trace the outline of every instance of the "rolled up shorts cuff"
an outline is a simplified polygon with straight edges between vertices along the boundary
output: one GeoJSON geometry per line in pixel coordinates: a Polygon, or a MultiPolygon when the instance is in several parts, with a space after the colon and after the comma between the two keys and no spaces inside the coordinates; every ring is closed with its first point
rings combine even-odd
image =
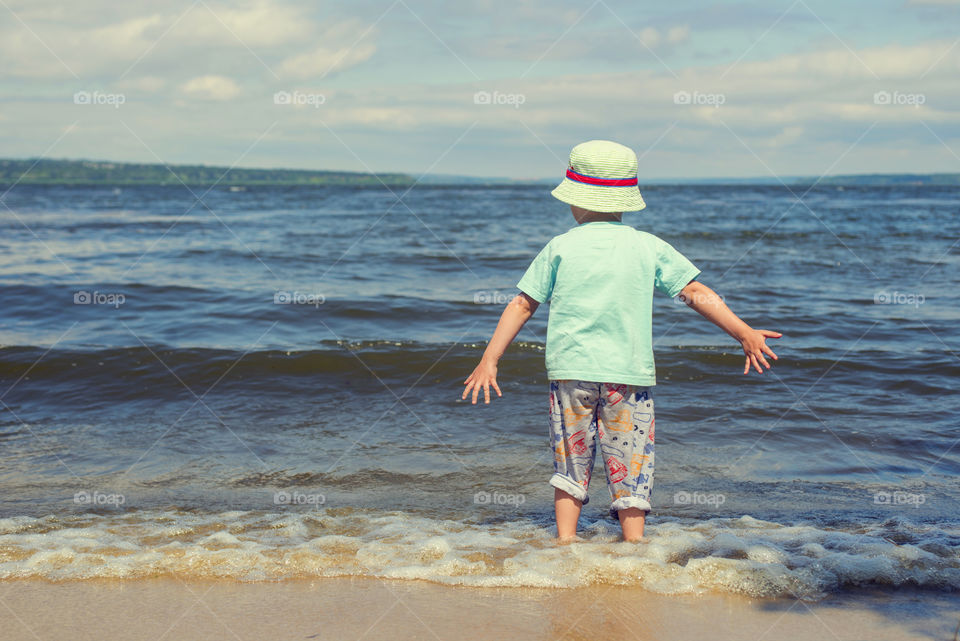
{"type": "Polygon", "coordinates": [[[562,475],[555,473],[550,479],[549,484],[556,488],[561,490],[579,500],[585,505],[590,501],[586,491],[577,483],[562,475]]]}
{"type": "Polygon", "coordinates": [[[637,508],[647,513],[651,511],[652,507],[648,500],[638,497],[624,497],[616,500],[611,504],[610,513],[614,519],[618,518],[618,511],[622,509],[637,508]]]}

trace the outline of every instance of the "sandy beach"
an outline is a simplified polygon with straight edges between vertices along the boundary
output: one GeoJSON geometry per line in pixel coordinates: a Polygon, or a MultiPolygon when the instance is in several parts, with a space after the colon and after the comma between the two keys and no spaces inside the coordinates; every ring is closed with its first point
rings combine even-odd
{"type": "Polygon", "coordinates": [[[903,591],[846,595],[817,602],[751,599],[726,595],[666,596],[621,586],[599,586],[566,590],[512,588],[488,589],[449,587],[425,582],[391,581],[368,578],[334,578],[276,583],[246,583],[158,578],[135,581],[100,580],[57,582],[26,580],[4,582],[0,588],[0,617],[5,641],[33,641],[67,636],[74,641],[185,639],[195,640],[396,639],[568,639],[627,638],[648,641],[697,639],[734,640],[791,639],[882,640],[952,639],[960,598],[903,591]]]}

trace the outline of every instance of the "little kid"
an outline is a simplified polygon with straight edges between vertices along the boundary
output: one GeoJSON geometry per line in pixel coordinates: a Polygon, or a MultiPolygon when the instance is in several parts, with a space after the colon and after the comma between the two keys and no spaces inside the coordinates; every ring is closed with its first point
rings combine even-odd
{"type": "Polygon", "coordinates": [[[598,442],[612,500],[610,514],[620,521],[625,541],[642,539],[654,474],[654,414],[651,390],[655,383],[651,320],[653,289],[672,297],[679,295],[684,302],[740,342],[745,354],[744,375],[753,367],[760,373],[771,367],[763,355],[778,359],[765,340],[783,336],[779,332],[753,329],[733,313],[712,289],[696,280],[701,271],[666,241],[622,223],[621,213],[646,207],[638,188],[636,155],[629,148],[610,141],[594,140],[573,147],[565,179],[551,194],[569,206],[578,226],[550,240],[533,261],[517,285],[520,293],[507,305],[479,364],[466,380],[462,400],[471,394],[474,405],[482,388],[485,404],[490,402],[490,386],[501,396],[496,380],[498,360],[541,303],[550,300],[545,359],[550,388],[550,438],[554,453],[554,500],[558,539],[564,541],[575,539],[580,510],[589,500],[587,493],[598,442]]]}

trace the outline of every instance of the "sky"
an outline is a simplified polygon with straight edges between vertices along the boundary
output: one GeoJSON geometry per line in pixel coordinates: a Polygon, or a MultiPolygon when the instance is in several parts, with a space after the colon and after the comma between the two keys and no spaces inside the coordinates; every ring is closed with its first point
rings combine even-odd
{"type": "Polygon", "coordinates": [[[0,0],[0,158],[48,157],[156,163],[446,174],[537,179],[563,174],[571,147],[590,138],[616,140],[638,152],[640,178],[777,177],[886,172],[960,172],[960,0],[766,0],[762,2],[497,0],[445,2],[416,0],[331,2],[271,0],[245,2],[0,0]]]}

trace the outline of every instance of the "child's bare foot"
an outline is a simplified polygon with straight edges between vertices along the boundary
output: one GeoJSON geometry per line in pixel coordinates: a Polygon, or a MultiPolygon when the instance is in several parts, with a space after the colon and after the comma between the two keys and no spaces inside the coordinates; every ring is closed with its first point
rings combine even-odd
{"type": "Polygon", "coordinates": [[[557,536],[556,540],[559,545],[567,545],[571,543],[582,541],[583,539],[575,534],[573,535],[557,536]]]}

